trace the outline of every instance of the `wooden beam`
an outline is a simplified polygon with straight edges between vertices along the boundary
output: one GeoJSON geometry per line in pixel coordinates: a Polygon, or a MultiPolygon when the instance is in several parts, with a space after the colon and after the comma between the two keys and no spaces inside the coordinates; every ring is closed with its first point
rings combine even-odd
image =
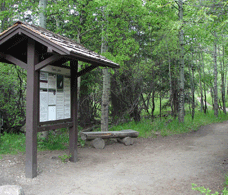
{"type": "Polygon", "coordinates": [[[18,26],[13,28],[6,32],[2,35],[1,34],[0,41],[0,45],[1,45],[10,39],[17,34],[19,34],[20,31],[19,26],[18,24],[18,26]]]}
{"type": "Polygon", "coordinates": [[[13,64],[17,65],[26,70],[27,70],[28,67],[27,64],[20,60],[9,54],[5,54],[0,52],[0,57],[3,58],[8,61],[12,63],[13,64]]]}
{"type": "Polygon", "coordinates": [[[69,127],[69,151],[71,156],[70,159],[71,162],[76,162],[77,160],[77,148],[78,134],[78,130],[77,111],[77,94],[77,81],[78,61],[70,61],[71,73],[71,114],[73,125],[70,129],[69,127]]]}
{"type": "Polygon", "coordinates": [[[57,129],[64,128],[68,128],[73,126],[73,123],[71,122],[69,123],[63,123],[50,125],[41,127],[38,127],[37,133],[38,132],[47,131],[57,129]]]}
{"type": "Polygon", "coordinates": [[[52,125],[60,123],[65,123],[72,122],[72,119],[70,118],[68,119],[63,119],[52,121],[39,122],[38,125],[42,126],[43,125],[48,125],[52,124],[52,125]]]}
{"type": "Polygon", "coordinates": [[[52,63],[61,59],[63,57],[56,55],[54,55],[50,57],[35,65],[35,70],[37,71],[52,63]]]}
{"type": "Polygon", "coordinates": [[[79,77],[89,72],[98,67],[99,66],[94,65],[90,65],[92,66],[87,67],[79,72],[77,73],[77,77],[79,77]]]}
{"type": "Polygon", "coordinates": [[[39,106],[38,108],[39,102],[39,72],[35,70],[35,65],[38,61],[38,54],[36,53],[35,46],[35,41],[31,39],[28,39],[27,54],[28,69],[27,72],[27,86],[26,107],[26,155],[25,170],[25,174],[27,178],[33,178],[37,176],[37,130],[39,118],[39,106]]]}
{"type": "Polygon", "coordinates": [[[27,37],[22,37],[15,42],[13,42],[15,43],[11,45],[5,50],[7,51],[14,47],[23,41],[27,39],[27,37]]]}

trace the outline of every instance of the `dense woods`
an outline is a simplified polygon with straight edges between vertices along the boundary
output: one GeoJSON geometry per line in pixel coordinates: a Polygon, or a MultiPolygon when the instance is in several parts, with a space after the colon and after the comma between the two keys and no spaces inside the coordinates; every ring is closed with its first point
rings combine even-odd
{"type": "MultiPolygon", "coordinates": [[[[79,109],[79,125],[84,128],[101,123],[101,129],[105,131],[108,124],[117,124],[133,120],[138,122],[144,117],[153,118],[168,115],[178,119],[180,123],[184,123],[185,114],[191,114],[193,120],[196,111],[207,113],[208,109],[207,101],[213,106],[215,117],[219,116],[219,110],[226,113],[227,75],[227,26],[228,18],[227,14],[228,8],[227,1],[215,0],[152,0],[117,0],[113,1],[105,0],[70,0],[66,1],[60,0],[25,0],[21,1],[5,0],[0,0],[1,11],[0,16],[0,32],[4,31],[18,20],[41,26],[61,35],[66,36],[94,51],[105,56],[115,62],[120,64],[120,69],[111,70],[98,68],[79,78],[79,97],[78,101],[79,109]],[[159,107],[159,112],[154,111],[159,107]]],[[[17,66],[0,63],[0,114],[4,119],[4,132],[20,132],[25,123],[26,85],[26,72],[17,66]]],[[[79,69],[89,66],[85,63],[79,62],[79,69]]]]}

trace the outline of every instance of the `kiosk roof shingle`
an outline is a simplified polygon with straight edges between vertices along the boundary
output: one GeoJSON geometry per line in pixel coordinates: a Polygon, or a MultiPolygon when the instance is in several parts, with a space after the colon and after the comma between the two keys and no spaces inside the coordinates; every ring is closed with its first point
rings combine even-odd
{"type": "Polygon", "coordinates": [[[80,57],[87,60],[84,60],[93,63],[97,63],[98,66],[100,62],[101,67],[102,66],[108,66],[114,68],[118,68],[119,66],[118,64],[110,60],[105,57],[98,54],[97,53],[86,48],[82,45],[68,38],[52,32],[41,27],[29,24],[24,22],[18,21],[15,24],[9,28],[1,33],[0,34],[0,40],[3,35],[4,35],[9,31],[15,29],[13,28],[21,27],[22,30],[28,30],[30,31],[41,39],[44,39],[51,42],[52,43],[57,47],[61,48],[62,50],[66,52],[66,55],[77,58],[78,55],[80,57]]]}

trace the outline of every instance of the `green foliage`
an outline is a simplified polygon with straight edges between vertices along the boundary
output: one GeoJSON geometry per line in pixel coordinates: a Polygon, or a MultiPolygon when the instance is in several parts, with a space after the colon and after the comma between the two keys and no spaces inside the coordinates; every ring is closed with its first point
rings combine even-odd
{"type": "Polygon", "coordinates": [[[63,163],[66,163],[68,161],[71,156],[72,155],[63,154],[65,155],[59,156],[57,157],[60,158],[63,163]]]}
{"type": "Polygon", "coordinates": [[[206,188],[202,186],[203,187],[197,187],[197,185],[196,184],[192,184],[192,189],[196,191],[198,191],[202,194],[209,195],[217,195],[221,194],[224,195],[228,195],[228,189],[225,187],[222,191],[221,193],[217,192],[213,193],[211,193],[211,190],[207,188],[206,190],[206,188]]]}
{"type": "Polygon", "coordinates": [[[207,125],[212,123],[216,123],[228,120],[228,115],[221,113],[219,117],[218,118],[214,117],[213,111],[210,111],[206,114],[200,112],[196,112],[194,121],[193,119],[192,121],[191,115],[188,113],[185,117],[185,123],[179,123],[178,119],[174,119],[170,116],[166,118],[164,117],[160,118],[156,118],[152,121],[151,119],[144,119],[137,123],[133,121],[119,125],[110,128],[110,131],[117,131],[127,129],[131,129],[135,130],[139,132],[139,137],[147,137],[152,136],[157,133],[154,132],[158,133],[162,136],[167,136],[169,135],[185,133],[198,130],[200,126],[207,125]]]}
{"type": "Polygon", "coordinates": [[[59,131],[55,132],[54,131],[50,131],[48,137],[48,139],[43,138],[39,136],[38,137],[38,150],[63,150],[67,148],[68,146],[69,140],[69,136],[68,132],[63,132],[59,131]]]}
{"type": "Polygon", "coordinates": [[[218,194],[224,195],[228,195],[228,188],[227,190],[228,184],[228,177],[226,174],[226,179],[225,181],[224,188],[221,193],[217,192],[216,192],[212,194],[211,193],[211,191],[208,187],[207,190],[204,186],[198,187],[196,184],[192,183],[192,190],[198,191],[202,194],[208,195],[220,195],[218,194]]]}
{"type": "Polygon", "coordinates": [[[4,126],[4,131],[11,132],[19,132],[21,127],[25,124],[25,91],[26,87],[25,83],[26,77],[25,71],[20,68],[21,67],[16,67],[13,65],[9,65],[1,63],[0,64],[0,111],[2,114],[4,121],[5,125],[4,126]]]}
{"type": "Polygon", "coordinates": [[[25,152],[25,135],[23,134],[11,134],[5,133],[2,135],[0,135],[0,154],[17,154],[19,152],[25,152]]]}
{"type": "MultiPolygon", "coordinates": [[[[49,131],[49,135],[48,140],[44,139],[39,136],[37,136],[37,147],[38,151],[49,150],[63,150],[68,148],[69,142],[69,135],[68,131],[63,131],[65,130],[59,131],[59,130],[55,132],[57,133],[49,131]]],[[[25,143],[26,138],[24,134],[19,134],[5,133],[1,135],[0,136],[0,154],[16,154],[19,152],[25,152],[26,142],[25,143]]]]}

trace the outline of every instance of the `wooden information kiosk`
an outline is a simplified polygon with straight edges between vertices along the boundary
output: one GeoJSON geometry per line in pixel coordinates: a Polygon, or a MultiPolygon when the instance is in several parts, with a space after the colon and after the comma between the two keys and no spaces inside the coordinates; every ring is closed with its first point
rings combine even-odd
{"type": "Polygon", "coordinates": [[[26,154],[25,173],[27,178],[33,178],[37,176],[37,132],[46,131],[60,128],[69,127],[69,151],[71,156],[70,161],[75,163],[77,159],[77,141],[78,137],[77,124],[77,78],[94,69],[99,66],[114,68],[118,68],[119,65],[96,53],[87,49],[81,45],[65,37],[56,34],[40,27],[19,21],[8,29],[0,34],[0,62],[15,64],[27,70],[27,83],[26,106],[26,154]],[[92,64],[90,66],[78,72],[78,60],[92,64]],[[70,67],[61,65],[70,60],[70,67]]]}

